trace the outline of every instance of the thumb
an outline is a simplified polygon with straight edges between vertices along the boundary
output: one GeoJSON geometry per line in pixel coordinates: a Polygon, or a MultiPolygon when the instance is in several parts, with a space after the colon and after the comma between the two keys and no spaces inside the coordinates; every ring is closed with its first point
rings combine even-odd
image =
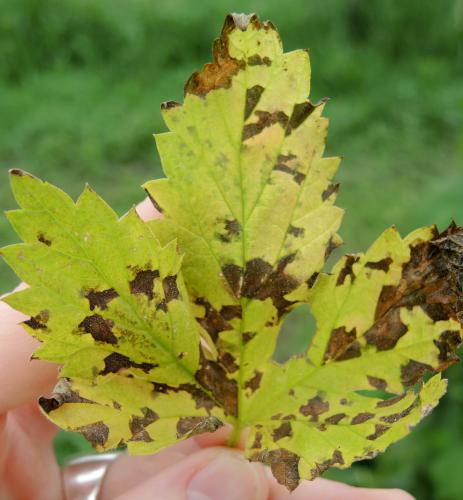
{"type": "Polygon", "coordinates": [[[237,451],[220,447],[202,449],[172,465],[153,477],[149,478],[118,498],[118,500],[132,500],[136,498],[145,498],[169,500],[241,500],[245,499],[262,500],[267,499],[269,493],[266,478],[262,467],[257,464],[250,463],[237,451]]]}

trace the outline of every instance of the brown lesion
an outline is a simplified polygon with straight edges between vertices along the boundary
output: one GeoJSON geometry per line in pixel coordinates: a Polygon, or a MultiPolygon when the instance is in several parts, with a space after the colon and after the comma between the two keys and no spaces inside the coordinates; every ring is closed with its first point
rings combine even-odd
{"type": "Polygon", "coordinates": [[[233,330],[232,325],[226,320],[222,314],[218,311],[205,299],[201,297],[195,299],[195,304],[200,305],[204,307],[204,316],[196,318],[198,322],[209,334],[211,338],[214,342],[217,342],[219,333],[223,331],[228,331],[233,330]]]}
{"type": "Polygon", "coordinates": [[[351,425],[358,425],[370,420],[375,417],[375,414],[374,414],[370,412],[361,412],[353,417],[351,421],[351,425]]]}
{"type": "Polygon", "coordinates": [[[258,29],[274,29],[271,23],[265,22],[263,24],[255,14],[248,15],[240,14],[229,14],[226,19],[220,37],[213,43],[212,53],[214,61],[213,63],[206,64],[200,72],[196,72],[190,77],[185,86],[184,91],[185,94],[193,94],[204,98],[208,92],[218,88],[230,88],[233,76],[246,67],[246,61],[236,59],[231,57],[229,51],[229,37],[232,32],[236,30],[246,31],[250,25],[258,29]]]}
{"type": "Polygon", "coordinates": [[[280,426],[274,429],[272,433],[272,438],[274,442],[278,441],[286,437],[292,437],[293,433],[292,426],[290,422],[288,421],[284,421],[286,422],[282,422],[280,426]]]}
{"type": "Polygon", "coordinates": [[[247,120],[257,105],[259,101],[261,96],[265,89],[260,85],[256,85],[247,89],[245,102],[244,119],[247,120]]]}
{"type": "Polygon", "coordinates": [[[250,389],[251,392],[255,392],[258,388],[259,389],[263,374],[263,373],[255,369],[253,377],[248,380],[243,384],[246,389],[250,389]]]}
{"type": "Polygon", "coordinates": [[[225,243],[230,243],[240,235],[241,231],[241,226],[237,219],[226,219],[222,221],[218,221],[224,226],[224,231],[217,234],[220,240],[225,243]]]}
{"type": "Polygon", "coordinates": [[[134,278],[129,282],[130,292],[133,294],[142,294],[146,295],[149,300],[152,300],[154,296],[154,280],[160,277],[159,270],[143,269],[141,270],[137,270],[134,278]]]}
{"type": "Polygon", "coordinates": [[[255,453],[251,457],[251,461],[258,461],[270,466],[273,475],[278,482],[292,491],[298,486],[300,480],[299,471],[299,464],[300,456],[291,451],[283,448],[275,450],[265,450],[255,453]]]}
{"type": "Polygon", "coordinates": [[[178,300],[180,295],[179,290],[177,284],[177,275],[170,275],[165,277],[162,281],[163,290],[166,303],[168,303],[173,300],[178,300]]]}
{"type": "Polygon", "coordinates": [[[52,242],[52,241],[45,236],[43,232],[39,232],[37,236],[37,240],[47,246],[51,246],[52,242]]]}
{"type": "Polygon", "coordinates": [[[194,416],[190,417],[186,417],[180,418],[177,424],[177,438],[184,438],[208,432],[215,432],[219,428],[224,425],[217,417],[213,416],[194,416]]]}
{"type": "Polygon", "coordinates": [[[375,440],[387,432],[390,428],[391,427],[387,425],[377,424],[375,426],[375,430],[371,435],[367,436],[367,438],[365,439],[371,440],[375,440]]]}
{"type": "MultiPolygon", "coordinates": [[[[374,323],[364,334],[365,341],[380,351],[393,349],[401,337],[407,334],[409,328],[401,321],[400,308],[412,309],[419,306],[433,321],[459,320],[463,305],[463,296],[460,285],[461,273],[463,266],[463,229],[453,224],[440,235],[435,227],[433,238],[410,246],[410,258],[402,267],[401,279],[397,285],[385,285],[381,290],[375,313],[374,323]]],[[[412,359],[401,367],[401,379],[405,386],[413,385],[428,371],[434,372],[443,370],[458,360],[456,353],[461,341],[461,333],[455,330],[441,332],[440,337],[434,341],[439,353],[437,361],[432,366],[412,359]]],[[[367,262],[364,267],[380,271],[388,272],[392,263],[390,256],[376,261],[367,262]]],[[[349,269],[353,264],[353,260],[347,260],[344,273],[351,274],[349,269]]],[[[343,349],[349,349],[351,344],[347,343],[343,349]]]]}
{"type": "Polygon", "coordinates": [[[359,357],[361,354],[361,348],[359,343],[356,339],[357,335],[355,327],[351,331],[347,331],[346,327],[342,326],[332,330],[324,355],[324,362],[331,360],[341,361],[359,357]]]}
{"type": "Polygon", "coordinates": [[[305,173],[298,171],[296,167],[290,165],[290,162],[298,158],[294,154],[290,153],[288,154],[280,154],[277,159],[276,163],[273,168],[274,170],[286,173],[292,176],[293,180],[299,185],[302,184],[306,177],[305,173]]]}
{"type": "Polygon", "coordinates": [[[152,438],[151,437],[145,428],[159,419],[159,415],[154,411],[147,407],[141,409],[143,417],[133,415],[129,423],[129,427],[132,434],[131,441],[138,441],[151,442],[152,438]]]}
{"type": "Polygon", "coordinates": [[[297,128],[310,116],[317,106],[307,100],[301,103],[295,104],[287,126],[285,134],[287,136],[291,134],[293,130],[297,128]]]}
{"type": "Polygon", "coordinates": [[[321,194],[322,201],[325,201],[330,198],[333,194],[337,194],[339,190],[340,184],[338,183],[336,184],[329,184],[327,188],[323,191],[322,196],[321,194]]]}
{"type": "Polygon", "coordinates": [[[243,129],[242,138],[242,142],[261,133],[264,129],[269,127],[275,124],[280,124],[285,131],[288,123],[288,117],[284,111],[275,111],[271,112],[258,110],[253,113],[257,118],[256,122],[246,124],[243,129]]]}
{"type": "Polygon", "coordinates": [[[29,318],[28,320],[24,321],[24,324],[34,330],[47,330],[47,323],[49,320],[49,311],[47,310],[42,310],[36,315],[29,318]]]}
{"type": "Polygon", "coordinates": [[[109,302],[113,300],[119,296],[119,295],[114,288],[104,290],[100,291],[93,289],[83,292],[84,296],[88,299],[90,311],[92,311],[96,308],[99,308],[101,310],[107,310],[109,302]]]}
{"type": "Polygon", "coordinates": [[[128,357],[117,352],[113,352],[104,358],[104,369],[100,373],[100,375],[105,375],[109,373],[118,373],[121,371],[133,368],[142,370],[145,373],[150,373],[148,372],[158,365],[151,363],[147,362],[143,362],[139,363],[135,362],[128,357]]]}
{"type": "Polygon", "coordinates": [[[368,383],[375,389],[382,391],[385,391],[387,388],[387,381],[381,378],[373,376],[367,376],[368,383]]]}
{"type": "Polygon", "coordinates": [[[200,367],[195,376],[200,385],[209,392],[212,396],[222,407],[227,414],[232,416],[236,416],[238,411],[238,388],[236,380],[228,378],[227,373],[223,366],[219,363],[215,361],[206,359],[201,352],[200,367]]]}
{"type": "Polygon", "coordinates": [[[85,317],[82,321],[78,326],[79,329],[91,335],[95,341],[104,343],[114,345],[118,343],[118,338],[114,334],[112,330],[114,323],[112,320],[103,318],[100,314],[96,314],[85,317]]]}
{"type": "Polygon", "coordinates": [[[331,467],[335,465],[344,465],[344,459],[342,454],[340,450],[334,450],[331,458],[319,463],[316,463],[314,467],[311,471],[311,479],[318,477],[331,467]]]}
{"type": "Polygon", "coordinates": [[[353,266],[358,262],[360,257],[354,254],[347,254],[345,257],[345,262],[343,267],[340,271],[337,278],[336,282],[336,286],[340,286],[343,285],[347,277],[350,277],[350,284],[352,285],[355,280],[355,275],[353,271],[353,266]]]}
{"type": "Polygon", "coordinates": [[[311,416],[311,421],[316,422],[318,421],[319,416],[328,411],[329,411],[329,402],[325,400],[319,395],[309,399],[307,403],[299,408],[300,413],[304,416],[311,416]]]}
{"type": "Polygon", "coordinates": [[[94,423],[83,426],[73,429],[74,431],[78,432],[84,436],[91,444],[95,448],[99,446],[104,447],[108,439],[109,433],[109,428],[103,421],[99,421],[94,423]]]}

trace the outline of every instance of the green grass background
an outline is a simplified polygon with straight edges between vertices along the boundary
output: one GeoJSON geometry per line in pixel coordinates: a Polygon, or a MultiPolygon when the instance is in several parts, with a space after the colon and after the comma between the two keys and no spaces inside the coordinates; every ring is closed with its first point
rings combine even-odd
{"type": "MultiPolygon", "coordinates": [[[[338,204],[348,209],[341,234],[346,241],[344,252],[364,249],[386,227],[395,223],[402,233],[435,222],[443,229],[452,218],[463,224],[463,0],[258,0],[252,1],[202,0],[0,0],[0,207],[7,210],[15,206],[8,187],[7,168],[22,168],[58,185],[76,197],[87,181],[121,213],[144,197],[139,184],[162,174],[151,133],[164,130],[158,109],[161,101],[181,98],[184,80],[210,58],[210,44],[219,32],[225,14],[230,11],[257,11],[263,19],[270,18],[279,28],[287,50],[309,46],[313,71],[311,99],[332,98],[325,110],[331,121],[327,153],[344,156],[337,180],[342,184],[338,204]]],[[[450,389],[441,406],[407,438],[375,460],[356,464],[349,472],[328,472],[329,476],[363,486],[406,488],[420,499],[445,500],[463,499],[463,475],[456,469],[463,461],[463,370],[457,366],[449,369],[450,389]]],[[[303,309],[293,313],[279,341],[281,356],[304,348],[311,325],[309,316],[303,309]]],[[[81,448],[81,442],[63,433],[56,444],[60,461],[81,448]]],[[[0,292],[5,292],[16,284],[15,275],[0,263],[0,292]]],[[[17,241],[4,216],[0,220],[0,245],[17,241]]]]}

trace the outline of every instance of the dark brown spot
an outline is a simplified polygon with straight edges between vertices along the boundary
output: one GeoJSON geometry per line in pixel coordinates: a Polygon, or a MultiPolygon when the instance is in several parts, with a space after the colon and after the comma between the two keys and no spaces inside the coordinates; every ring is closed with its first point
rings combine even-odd
{"type": "Polygon", "coordinates": [[[254,371],[254,375],[252,378],[245,382],[244,387],[248,388],[252,391],[250,392],[255,392],[260,386],[260,384],[263,374],[262,372],[256,370],[254,371]]]}
{"type": "Polygon", "coordinates": [[[328,424],[335,425],[339,423],[340,421],[346,417],[346,414],[344,413],[337,413],[325,419],[324,422],[328,424]]]}
{"type": "Polygon", "coordinates": [[[233,373],[237,371],[238,370],[238,366],[234,357],[228,352],[225,352],[220,355],[220,360],[222,364],[225,368],[228,373],[233,373]]]}
{"type": "Polygon", "coordinates": [[[15,169],[9,169],[9,174],[12,175],[20,177],[26,176],[30,177],[34,177],[32,175],[20,169],[13,168],[15,169]]]}
{"type": "Polygon", "coordinates": [[[329,198],[330,198],[333,193],[338,193],[339,189],[339,184],[329,184],[327,188],[323,191],[322,196],[322,200],[325,201],[329,198]]]}
{"type": "Polygon", "coordinates": [[[324,354],[324,361],[332,360],[341,361],[359,357],[361,353],[360,343],[356,340],[356,329],[354,328],[348,332],[344,326],[335,329],[331,332],[329,341],[324,354]]]}
{"type": "Polygon", "coordinates": [[[286,135],[290,135],[294,129],[298,128],[310,115],[314,111],[315,107],[310,101],[305,101],[294,106],[293,111],[289,120],[289,123],[286,131],[286,135]]]}
{"type": "Polygon", "coordinates": [[[390,427],[386,425],[378,424],[376,424],[375,427],[375,432],[367,437],[366,439],[371,440],[375,440],[389,430],[390,427]]]}
{"type": "Polygon", "coordinates": [[[264,90],[263,86],[257,85],[247,89],[246,93],[245,110],[244,115],[244,119],[247,120],[256,106],[264,90]]]}
{"type": "Polygon", "coordinates": [[[122,406],[116,401],[113,400],[112,402],[113,408],[117,410],[121,410],[122,406]]]}
{"type": "Polygon", "coordinates": [[[298,169],[288,166],[288,162],[297,158],[294,154],[287,155],[278,155],[277,162],[274,167],[274,170],[280,171],[288,174],[292,176],[294,181],[300,186],[307,176],[303,173],[296,170],[298,169]]]}
{"type": "Polygon", "coordinates": [[[297,227],[290,225],[288,228],[288,233],[293,236],[298,238],[302,238],[304,236],[304,232],[305,232],[304,228],[297,227]]]}
{"type": "Polygon", "coordinates": [[[147,441],[145,440],[153,441],[149,435],[146,431],[145,428],[152,423],[158,420],[159,416],[150,408],[145,407],[141,409],[143,416],[141,417],[133,415],[129,423],[129,427],[132,434],[131,441],[147,441]]]}
{"type": "Polygon", "coordinates": [[[250,138],[259,134],[266,128],[278,123],[285,129],[288,122],[288,118],[286,114],[282,111],[275,111],[271,113],[267,111],[262,111],[258,110],[254,114],[259,118],[257,122],[246,124],[243,129],[242,140],[243,142],[250,138]]]}
{"type": "Polygon", "coordinates": [[[384,379],[372,376],[367,376],[368,381],[370,385],[376,389],[381,391],[385,391],[387,388],[387,383],[384,379]]]}
{"type": "Polygon", "coordinates": [[[154,280],[159,277],[159,270],[141,270],[137,272],[135,278],[129,283],[131,294],[143,294],[147,296],[149,300],[152,300],[154,296],[153,290],[154,286],[154,280]]]}
{"type": "Polygon", "coordinates": [[[197,320],[202,327],[208,332],[214,342],[216,342],[218,338],[218,334],[223,331],[232,330],[233,328],[224,318],[218,311],[211,306],[211,304],[204,299],[200,297],[195,300],[195,303],[204,307],[205,309],[205,314],[203,318],[197,318],[197,320]]]}
{"type": "Polygon", "coordinates": [[[181,104],[178,102],[170,100],[171,101],[166,101],[162,103],[161,104],[161,110],[169,110],[174,108],[181,107],[181,104]]]}
{"type": "Polygon", "coordinates": [[[256,336],[257,332],[243,332],[242,337],[243,343],[245,344],[249,342],[251,340],[256,336]]]}
{"type": "Polygon", "coordinates": [[[94,447],[100,446],[103,447],[107,441],[109,434],[109,428],[103,421],[99,421],[94,423],[79,427],[73,430],[78,432],[84,436],[92,445],[94,447]]]}
{"type": "Polygon", "coordinates": [[[376,346],[378,351],[390,350],[390,349],[394,348],[400,338],[406,334],[408,330],[407,326],[403,324],[400,318],[400,310],[399,308],[393,309],[387,312],[385,316],[376,322],[364,335],[365,338],[368,344],[376,346]]]}
{"type": "Polygon", "coordinates": [[[247,262],[246,267],[241,294],[245,297],[260,300],[265,300],[270,297],[278,313],[279,318],[294,304],[283,297],[295,289],[300,283],[294,278],[285,273],[286,266],[292,262],[297,254],[293,253],[285,256],[280,259],[274,271],[272,266],[261,259],[253,259],[247,262]]]}
{"type": "Polygon", "coordinates": [[[177,437],[180,438],[185,437],[189,437],[200,434],[208,432],[214,432],[224,424],[215,416],[194,416],[192,417],[188,417],[180,418],[177,424],[177,437]]]}
{"type": "Polygon", "coordinates": [[[367,262],[365,265],[366,268],[370,268],[372,269],[384,271],[386,274],[389,270],[390,266],[393,261],[390,257],[388,257],[375,262],[367,262]]]}
{"type": "Polygon", "coordinates": [[[251,446],[252,449],[260,449],[262,446],[262,433],[260,432],[256,432],[255,436],[254,441],[251,446]]]}
{"type": "Polygon", "coordinates": [[[375,417],[375,414],[368,412],[362,412],[353,417],[351,421],[351,425],[356,425],[361,424],[375,417]]]}
{"type": "Polygon", "coordinates": [[[402,411],[397,413],[386,416],[381,417],[381,421],[392,424],[405,417],[409,415],[416,406],[416,402],[413,402],[411,405],[402,411]]]}
{"type": "Polygon", "coordinates": [[[459,331],[445,330],[436,341],[434,339],[434,343],[439,350],[439,360],[443,365],[448,366],[458,361],[458,356],[454,353],[459,347],[461,343],[461,339],[459,331]]]}
{"type": "Polygon", "coordinates": [[[324,256],[325,260],[327,260],[331,254],[340,244],[340,243],[336,241],[332,236],[329,240],[325,249],[325,252],[324,256]]]}
{"type": "Polygon", "coordinates": [[[24,321],[24,325],[25,324],[34,330],[46,330],[47,328],[46,323],[48,322],[49,318],[49,312],[48,310],[44,310],[37,314],[38,315],[33,316],[28,320],[24,321]]]}
{"type": "Polygon", "coordinates": [[[238,389],[236,380],[229,379],[225,370],[220,364],[214,361],[206,359],[201,352],[201,367],[196,374],[196,378],[201,385],[212,393],[215,400],[221,404],[227,414],[233,416],[237,416],[237,405],[238,389]]]}
{"type": "MultiPolygon", "coordinates": [[[[196,409],[199,409],[203,408],[209,413],[216,405],[215,401],[209,397],[209,395],[203,390],[192,384],[181,384],[178,389],[188,392],[191,396],[195,402],[196,409]]],[[[171,390],[175,392],[178,390],[170,387],[170,391],[171,390]]]]}
{"type": "Polygon", "coordinates": [[[302,405],[299,409],[300,413],[304,416],[311,416],[311,421],[318,421],[318,417],[323,413],[329,411],[329,405],[328,401],[325,401],[318,395],[310,399],[309,399],[306,405],[302,405]]]}
{"type": "Polygon", "coordinates": [[[269,451],[265,450],[255,453],[251,458],[252,461],[258,461],[270,466],[273,475],[279,483],[283,485],[292,491],[298,486],[300,479],[298,468],[300,457],[294,453],[284,448],[269,451]]]}
{"type": "Polygon", "coordinates": [[[413,385],[421,379],[425,372],[429,371],[433,371],[433,369],[430,365],[413,360],[411,360],[406,364],[401,367],[401,380],[404,386],[408,386],[413,385]]]}
{"type": "Polygon", "coordinates": [[[343,454],[338,450],[335,450],[333,453],[331,458],[315,465],[315,466],[311,471],[311,479],[314,479],[319,476],[331,467],[337,464],[342,465],[344,464],[343,454]]]}
{"type": "Polygon", "coordinates": [[[227,321],[231,320],[235,318],[241,318],[242,316],[242,309],[241,305],[226,305],[222,307],[220,311],[220,315],[227,321]]]}
{"type": "Polygon", "coordinates": [[[169,275],[164,278],[162,282],[164,293],[165,299],[167,303],[173,300],[177,300],[179,297],[179,291],[177,285],[177,276],[169,275]]]}
{"type": "Polygon", "coordinates": [[[336,282],[336,286],[340,286],[344,284],[346,277],[349,276],[350,278],[350,284],[353,284],[355,280],[355,276],[353,272],[353,265],[358,262],[359,258],[358,255],[349,254],[345,256],[345,263],[343,267],[340,271],[336,282]]]}
{"type": "Polygon", "coordinates": [[[239,222],[235,219],[233,220],[225,220],[224,223],[225,228],[225,232],[218,235],[220,240],[225,243],[230,243],[235,237],[239,236],[241,230],[241,226],[239,222]]]}
{"type": "Polygon", "coordinates": [[[249,66],[263,65],[270,66],[272,63],[270,59],[266,56],[262,57],[258,54],[254,54],[247,59],[247,62],[249,66]]]}
{"type": "Polygon", "coordinates": [[[114,325],[113,321],[109,319],[105,319],[101,316],[97,314],[85,317],[83,321],[78,325],[79,329],[80,329],[91,335],[95,341],[102,342],[113,345],[117,344],[118,340],[112,331],[112,328],[114,325]]]}
{"type": "Polygon", "coordinates": [[[111,288],[106,290],[101,291],[91,290],[84,294],[88,300],[90,309],[93,311],[97,307],[102,310],[106,310],[110,301],[118,297],[118,293],[113,289],[115,288],[111,288]]]}
{"type": "Polygon", "coordinates": [[[109,373],[117,373],[121,370],[132,368],[140,369],[146,373],[148,373],[153,368],[157,366],[157,365],[150,363],[145,362],[137,363],[131,360],[126,356],[119,353],[114,352],[107,356],[104,360],[105,367],[100,373],[101,375],[105,375],[109,373]]]}
{"type": "Polygon", "coordinates": [[[379,408],[388,407],[393,405],[399,402],[405,397],[406,397],[406,393],[400,395],[380,401],[376,404],[376,407],[379,408]]]}
{"type": "Polygon", "coordinates": [[[306,282],[309,289],[313,287],[317,279],[319,274],[318,272],[314,272],[309,278],[306,282]]]}
{"type": "MultiPolygon", "coordinates": [[[[55,410],[65,403],[78,403],[95,404],[95,402],[85,398],[81,397],[78,391],[71,390],[67,382],[63,382],[69,387],[65,391],[55,392],[51,398],[40,397],[38,402],[41,407],[47,414],[55,410]]],[[[62,379],[59,383],[63,383],[62,379]]]]}
{"type": "Polygon", "coordinates": [[[46,245],[47,246],[51,246],[51,240],[47,239],[43,233],[41,232],[39,232],[37,236],[38,241],[46,245]]]}
{"type": "Polygon", "coordinates": [[[156,310],[161,310],[166,313],[167,313],[168,309],[167,304],[165,299],[161,299],[156,305],[156,310]]]}
{"type": "Polygon", "coordinates": [[[235,297],[239,297],[240,290],[241,284],[242,271],[241,267],[235,264],[226,264],[222,269],[222,273],[235,297]]]}
{"type": "Polygon", "coordinates": [[[275,442],[281,439],[286,437],[290,437],[293,435],[291,423],[287,421],[285,422],[284,422],[278,427],[274,429],[272,435],[273,439],[275,442]]]}
{"type": "Polygon", "coordinates": [[[248,297],[250,298],[254,297],[259,289],[272,272],[272,266],[261,258],[256,258],[247,262],[243,282],[241,293],[244,297],[248,297]]]}

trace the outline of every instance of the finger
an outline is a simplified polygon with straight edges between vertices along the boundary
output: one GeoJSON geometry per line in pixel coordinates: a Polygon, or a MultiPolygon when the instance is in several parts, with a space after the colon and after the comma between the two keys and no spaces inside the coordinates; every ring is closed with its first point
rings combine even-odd
{"type": "MultiPolygon", "coordinates": [[[[211,499],[230,500],[239,500],[243,499],[264,500],[268,499],[268,489],[266,479],[261,466],[257,464],[252,464],[245,460],[240,452],[219,446],[200,450],[163,469],[162,473],[147,478],[136,486],[116,497],[119,500],[132,500],[136,498],[148,498],[168,500],[207,500],[211,499]]],[[[103,487],[102,500],[110,499],[103,487]]]]}
{"type": "Polygon", "coordinates": [[[394,489],[377,489],[359,488],[329,480],[318,478],[312,481],[304,481],[290,494],[286,488],[276,482],[269,469],[265,470],[268,478],[270,491],[269,500],[340,500],[414,500],[412,496],[402,490],[394,489]]]}
{"type": "Polygon", "coordinates": [[[2,386],[0,393],[0,415],[25,403],[36,400],[39,396],[50,391],[56,383],[58,373],[56,364],[38,360],[31,360],[31,355],[39,344],[36,340],[29,336],[20,323],[28,318],[24,315],[15,310],[0,300],[0,379],[2,386]]]}
{"type": "Polygon", "coordinates": [[[136,210],[140,217],[144,220],[149,221],[147,220],[157,219],[163,217],[160,211],[156,209],[152,202],[149,198],[145,198],[142,202],[137,205],[136,210]]]}
{"type": "Polygon", "coordinates": [[[129,490],[144,481],[148,477],[153,477],[172,465],[177,463],[188,456],[204,448],[221,446],[225,445],[231,430],[231,426],[224,426],[215,432],[202,434],[177,443],[153,455],[137,456],[133,456],[123,453],[110,465],[105,475],[105,495],[109,500],[129,490]]]}

